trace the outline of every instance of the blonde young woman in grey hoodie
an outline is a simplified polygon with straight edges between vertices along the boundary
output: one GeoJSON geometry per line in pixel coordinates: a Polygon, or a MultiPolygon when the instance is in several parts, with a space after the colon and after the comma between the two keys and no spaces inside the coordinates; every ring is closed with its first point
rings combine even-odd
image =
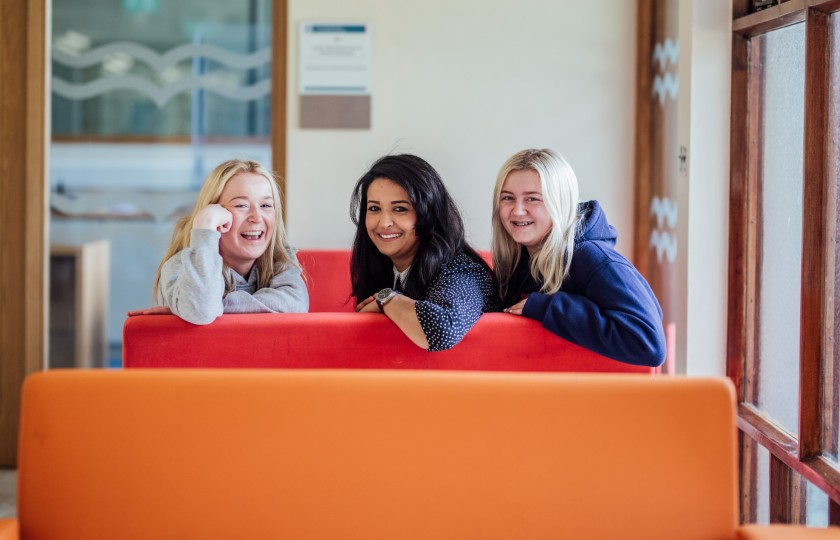
{"type": "Polygon", "coordinates": [[[308,311],[308,294],[294,252],[287,245],[281,215],[280,200],[275,178],[256,161],[231,160],[222,163],[209,174],[200,191],[192,213],[177,222],[169,248],[158,269],[154,284],[154,307],[132,311],[127,315],[172,313],[193,324],[208,324],[224,313],[303,312],[308,311]]]}

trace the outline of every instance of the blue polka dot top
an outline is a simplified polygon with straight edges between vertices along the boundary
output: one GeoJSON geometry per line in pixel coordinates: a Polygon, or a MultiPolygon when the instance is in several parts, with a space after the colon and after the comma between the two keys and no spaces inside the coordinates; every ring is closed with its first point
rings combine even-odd
{"type": "Polygon", "coordinates": [[[456,257],[443,266],[426,291],[425,298],[417,299],[415,306],[416,313],[429,345],[429,351],[439,351],[448,349],[459,343],[470,329],[475,325],[482,313],[499,310],[495,289],[490,275],[486,269],[462,251],[456,257]]]}

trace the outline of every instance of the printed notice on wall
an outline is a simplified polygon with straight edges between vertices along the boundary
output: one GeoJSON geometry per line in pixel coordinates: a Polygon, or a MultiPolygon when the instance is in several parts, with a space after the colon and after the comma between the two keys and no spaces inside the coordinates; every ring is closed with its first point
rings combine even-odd
{"type": "Polygon", "coordinates": [[[299,67],[300,93],[304,95],[362,95],[371,93],[372,51],[370,25],[362,23],[343,23],[333,24],[301,22],[299,67]]]}
{"type": "Polygon", "coordinates": [[[299,63],[300,127],[311,129],[371,129],[372,43],[370,25],[363,23],[322,23],[302,22],[300,26],[299,63]]]}

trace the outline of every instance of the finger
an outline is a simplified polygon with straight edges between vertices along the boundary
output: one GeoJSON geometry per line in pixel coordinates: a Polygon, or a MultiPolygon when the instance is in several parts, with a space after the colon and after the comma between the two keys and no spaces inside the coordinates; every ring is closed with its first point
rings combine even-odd
{"type": "Polygon", "coordinates": [[[156,306],[154,307],[145,308],[137,310],[132,310],[128,312],[128,316],[145,315],[163,315],[172,313],[170,308],[165,306],[156,306]]]}

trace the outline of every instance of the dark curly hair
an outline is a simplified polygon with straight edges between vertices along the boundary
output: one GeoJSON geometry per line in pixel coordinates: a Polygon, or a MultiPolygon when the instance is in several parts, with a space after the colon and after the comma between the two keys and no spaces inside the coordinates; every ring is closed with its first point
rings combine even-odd
{"type": "Polygon", "coordinates": [[[405,190],[416,213],[415,233],[419,240],[419,245],[404,286],[404,292],[408,297],[416,299],[421,298],[442,267],[462,251],[484,267],[492,277],[492,272],[487,264],[475,250],[466,243],[463,222],[456,204],[447,191],[439,174],[429,163],[419,157],[408,154],[384,156],[375,162],[368,172],[359,179],[354,188],[350,208],[351,217],[357,228],[352,250],[350,269],[353,296],[359,301],[393,283],[393,263],[388,256],[381,254],[369,236],[365,224],[368,187],[377,179],[386,178],[396,183],[405,190]]]}

